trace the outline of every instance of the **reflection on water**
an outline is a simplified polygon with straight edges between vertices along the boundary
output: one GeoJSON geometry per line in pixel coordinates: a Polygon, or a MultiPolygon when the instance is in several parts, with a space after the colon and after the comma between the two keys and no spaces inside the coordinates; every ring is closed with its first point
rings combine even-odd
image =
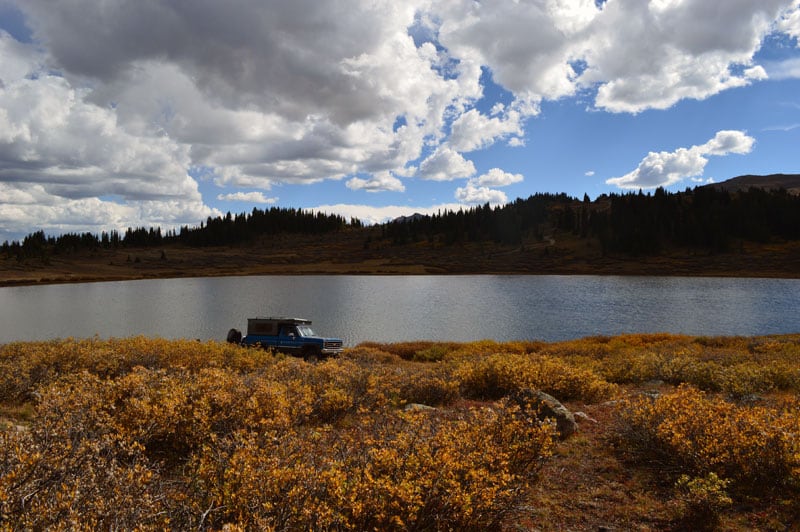
{"type": "Polygon", "coordinates": [[[312,318],[317,333],[341,337],[347,346],[369,340],[388,342],[419,339],[465,341],[488,338],[503,341],[519,339],[560,340],[592,335],[609,335],[630,332],[668,332],[698,335],[747,335],[800,332],[800,280],[770,279],[582,276],[265,276],[155,280],[0,288],[0,342],[66,337],[147,335],[169,338],[224,339],[229,327],[244,328],[247,317],[277,315],[312,318]]]}

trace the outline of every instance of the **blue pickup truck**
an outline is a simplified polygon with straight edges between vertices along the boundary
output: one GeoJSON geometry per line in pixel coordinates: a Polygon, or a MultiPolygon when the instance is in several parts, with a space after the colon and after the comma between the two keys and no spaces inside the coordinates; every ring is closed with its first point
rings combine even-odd
{"type": "Polygon", "coordinates": [[[308,361],[315,361],[323,358],[339,356],[343,349],[343,343],[341,339],[335,338],[325,338],[317,336],[311,328],[311,321],[299,318],[269,317],[265,318],[248,318],[247,334],[243,337],[240,331],[234,328],[229,330],[226,341],[246,346],[258,346],[268,349],[272,349],[296,356],[301,356],[308,361]]]}

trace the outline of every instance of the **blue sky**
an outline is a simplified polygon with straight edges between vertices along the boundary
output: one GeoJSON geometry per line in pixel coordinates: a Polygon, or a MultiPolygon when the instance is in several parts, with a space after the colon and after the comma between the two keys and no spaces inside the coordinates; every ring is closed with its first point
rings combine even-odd
{"type": "Polygon", "coordinates": [[[671,191],[746,174],[799,173],[800,119],[800,0],[607,0],[510,0],[327,1],[199,0],[191,2],[108,0],[100,10],[95,1],[0,0],[0,241],[19,238],[40,228],[51,234],[145,226],[195,225],[207,217],[275,206],[317,209],[377,222],[405,214],[507,202],[539,192],[562,192],[579,197],[664,186],[671,191]]]}

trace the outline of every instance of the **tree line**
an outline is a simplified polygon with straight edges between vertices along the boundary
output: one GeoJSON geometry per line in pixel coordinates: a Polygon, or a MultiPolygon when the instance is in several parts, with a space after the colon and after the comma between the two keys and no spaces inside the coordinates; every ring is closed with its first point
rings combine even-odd
{"type": "Polygon", "coordinates": [[[608,208],[589,213],[587,232],[598,238],[605,251],[639,255],[657,254],[666,248],[677,246],[714,252],[727,252],[745,241],[766,243],[775,238],[786,240],[800,240],[800,196],[790,194],[784,190],[769,191],[759,188],[732,192],[708,186],[676,193],[668,193],[658,188],[653,195],[638,193],[610,196],[608,208]]]}
{"type": "MultiPolygon", "coordinates": [[[[781,190],[768,191],[758,188],[733,192],[706,186],[673,193],[660,188],[651,193],[638,192],[604,195],[591,202],[586,194],[582,200],[562,194],[537,194],[500,206],[485,205],[428,215],[418,215],[380,225],[380,237],[398,246],[425,240],[446,246],[469,242],[493,242],[505,245],[520,245],[531,239],[541,241],[558,231],[570,232],[579,237],[598,239],[604,253],[636,255],[653,255],[671,247],[684,247],[719,252],[729,251],[746,241],[765,243],[774,238],[789,240],[800,240],[800,197],[781,190]]],[[[262,235],[301,234],[324,234],[347,229],[363,229],[363,224],[357,219],[347,220],[341,216],[287,208],[256,209],[250,213],[209,218],[196,227],[185,226],[162,233],[160,228],[129,228],[123,233],[114,230],[97,235],[88,233],[47,236],[41,230],[26,236],[22,242],[5,242],[1,248],[6,257],[29,258],[84,250],[159,246],[176,243],[196,247],[245,244],[262,235]]],[[[367,247],[374,232],[367,235],[367,247]]]]}
{"type": "Polygon", "coordinates": [[[414,216],[399,222],[385,224],[382,228],[382,236],[389,239],[395,244],[404,244],[424,240],[437,241],[446,245],[467,242],[492,241],[503,244],[520,244],[525,237],[533,235],[542,236],[543,228],[560,208],[569,208],[576,200],[564,194],[539,193],[524,199],[519,199],[505,205],[493,207],[487,204],[464,210],[440,212],[429,216],[414,216]]]}
{"type": "Polygon", "coordinates": [[[581,238],[596,238],[605,252],[633,255],[653,255],[672,247],[684,247],[719,252],[731,251],[735,244],[747,241],[766,243],[773,238],[800,240],[800,196],[790,194],[784,190],[769,191],[759,188],[733,192],[709,186],[671,193],[659,188],[653,193],[634,192],[622,194],[602,195],[593,202],[585,194],[582,201],[563,194],[538,194],[493,208],[487,204],[464,211],[439,213],[432,216],[419,216],[383,226],[382,235],[398,245],[426,240],[447,245],[462,242],[492,241],[500,244],[517,245],[528,239],[544,240],[555,231],[568,231],[581,238]]]}
{"type": "Polygon", "coordinates": [[[164,233],[157,227],[128,228],[123,234],[116,230],[104,231],[99,235],[88,232],[80,233],[67,233],[56,236],[48,236],[41,230],[31,233],[21,241],[5,241],[2,246],[2,251],[6,257],[29,258],[43,258],[52,254],[61,254],[88,250],[103,249],[154,247],[172,244],[183,244],[196,247],[227,245],[246,243],[261,235],[298,234],[323,234],[351,227],[360,228],[363,224],[357,219],[347,220],[342,216],[289,208],[272,208],[265,210],[254,208],[251,213],[233,215],[229,212],[224,216],[209,218],[195,227],[183,226],[176,230],[169,230],[164,233]]]}

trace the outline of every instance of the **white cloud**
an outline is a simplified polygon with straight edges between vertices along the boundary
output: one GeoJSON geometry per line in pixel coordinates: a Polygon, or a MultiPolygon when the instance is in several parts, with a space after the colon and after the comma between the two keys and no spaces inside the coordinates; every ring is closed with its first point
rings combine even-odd
{"type": "Polygon", "coordinates": [[[8,34],[0,33],[0,157],[0,239],[16,239],[39,228],[54,232],[121,229],[131,226],[163,225],[165,229],[183,224],[194,224],[217,211],[203,204],[197,184],[188,174],[189,148],[163,135],[132,133],[119,125],[114,109],[98,106],[86,100],[87,90],[74,88],[69,81],[46,67],[45,57],[33,47],[16,42],[8,34]]]}
{"type": "Polygon", "coordinates": [[[703,154],[722,156],[732,153],[737,154],[743,154],[750,153],[755,142],[754,138],[747,135],[743,131],[729,130],[724,130],[716,133],[715,137],[710,140],[706,143],[698,148],[703,154]]]}
{"type": "Polygon", "coordinates": [[[43,230],[49,234],[90,231],[97,234],[114,229],[122,232],[129,227],[161,226],[164,230],[177,228],[182,225],[193,224],[209,216],[220,216],[220,211],[208,208],[201,201],[171,200],[149,200],[130,203],[124,203],[96,198],[71,199],[49,194],[42,185],[20,185],[0,182],[0,241],[20,240],[35,228],[43,230]]]}
{"type": "Polygon", "coordinates": [[[704,99],[727,89],[744,86],[764,77],[763,69],[752,63],[755,52],[759,49],[765,35],[772,30],[772,24],[788,4],[787,0],[711,2],[704,0],[684,0],[680,2],[657,2],[651,3],[622,0],[607,3],[591,28],[581,56],[588,66],[577,80],[584,85],[598,87],[596,106],[610,111],[635,113],[650,109],[666,109],[682,99],[704,99]],[[737,66],[746,66],[741,74],[734,73],[737,66]]]}
{"type": "Polygon", "coordinates": [[[766,127],[761,130],[765,131],[777,131],[788,132],[800,128],[800,123],[792,123],[794,124],[780,125],[766,127]]]}
{"type": "Polygon", "coordinates": [[[605,183],[625,189],[650,188],[673,185],[687,178],[694,178],[701,175],[708,161],[707,156],[724,156],[730,154],[748,154],[752,149],[755,139],[740,131],[720,131],[710,140],[704,144],[693,146],[689,148],[680,148],[673,152],[651,152],[646,156],[635,170],[621,177],[608,179],[605,183]]]}
{"type": "MultiPolygon", "coordinates": [[[[770,31],[800,37],[800,5],[797,0],[680,0],[612,0],[599,4],[593,0],[487,0],[479,2],[370,0],[301,2],[242,0],[228,3],[108,0],[100,10],[95,0],[4,0],[24,13],[35,42],[24,45],[0,30],[0,180],[18,195],[36,185],[48,199],[53,218],[82,220],[79,204],[63,211],[59,202],[98,200],[109,226],[154,212],[153,223],[165,215],[152,205],[175,205],[190,224],[215,211],[205,204],[188,168],[206,166],[220,187],[265,191],[278,183],[307,184],[340,179],[343,189],[404,191],[403,180],[412,177],[440,181],[474,177],[475,165],[463,155],[504,141],[508,146],[524,146],[526,120],[540,113],[542,102],[580,95],[602,111],[638,113],[648,109],[666,109],[683,99],[701,99],[769,77],[780,79],[800,76],[796,61],[759,65],[753,59],[770,31]],[[502,103],[483,100],[482,74],[506,89],[502,103]]],[[[703,156],[689,150],[661,163],[675,168],[675,177],[698,167],[703,156]]],[[[460,189],[462,197],[501,196],[479,180],[460,189]]],[[[0,208],[16,212],[20,204],[0,196],[0,208]]],[[[642,169],[642,179],[663,180],[655,170],[642,169]]]]}
{"type": "Polygon", "coordinates": [[[522,182],[524,178],[521,174],[514,174],[507,172],[495,167],[491,169],[486,173],[474,178],[469,179],[464,187],[457,188],[455,192],[455,198],[462,203],[470,205],[481,205],[487,203],[498,205],[508,203],[508,196],[503,192],[489,187],[503,187],[522,182]]]}
{"type": "Polygon", "coordinates": [[[154,126],[192,147],[193,164],[217,167],[220,185],[267,188],[276,183],[311,183],[363,173],[398,171],[421,154],[425,139],[439,139],[450,115],[481,95],[479,66],[465,62],[445,73],[435,67],[451,60],[431,43],[416,45],[408,32],[420,2],[319,2],[308,5],[276,1],[246,0],[226,5],[195,2],[177,5],[162,0],[143,4],[112,0],[107,9],[98,10],[92,0],[52,6],[41,0],[27,0],[19,6],[27,12],[36,33],[72,80],[90,79],[92,100],[104,105],[114,103],[124,126],[142,131],[154,126]],[[398,116],[405,120],[403,128],[392,129],[398,116]]]}
{"type": "Polygon", "coordinates": [[[437,214],[438,212],[457,211],[464,208],[464,205],[456,203],[447,203],[427,207],[417,206],[400,206],[396,205],[388,206],[378,206],[351,204],[343,204],[321,205],[308,210],[315,212],[320,212],[339,215],[348,218],[357,218],[367,225],[371,225],[386,222],[402,216],[409,216],[416,213],[427,215],[437,214]]]}
{"type": "Polygon", "coordinates": [[[465,58],[490,67],[495,81],[511,91],[520,99],[536,102],[544,98],[559,98],[573,94],[577,88],[574,82],[576,73],[570,63],[574,56],[574,44],[599,13],[592,0],[577,0],[573,1],[545,0],[529,2],[510,2],[494,0],[486,2],[450,2],[433,5],[442,21],[439,31],[440,40],[456,57],[465,58]]]}
{"type": "Polygon", "coordinates": [[[796,79],[800,78],[800,58],[792,58],[777,62],[766,63],[764,68],[769,79],[775,80],[792,79],[796,79]]]}
{"type": "Polygon", "coordinates": [[[400,192],[405,191],[405,187],[400,179],[396,178],[388,172],[382,172],[368,179],[355,177],[350,179],[345,185],[352,190],[364,190],[368,192],[395,191],[400,192]]]}
{"type": "Polygon", "coordinates": [[[479,186],[472,182],[468,182],[464,187],[457,188],[455,192],[455,198],[460,202],[470,205],[476,205],[488,203],[494,205],[504,204],[508,202],[508,198],[504,192],[496,190],[483,186],[479,186]]]}
{"type": "Polygon", "coordinates": [[[254,203],[261,204],[273,204],[277,202],[278,198],[274,197],[266,197],[262,192],[256,191],[249,192],[240,192],[224,194],[219,194],[216,199],[223,201],[233,201],[254,203]]]}
{"type": "Polygon", "coordinates": [[[584,173],[585,176],[590,177],[594,176],[595,175],[595,171],[593,170],[589,170],[584,173]]]}
{"type": "Polygon", "coordinates": [[[438,149],[421,163],[419,169],[419,175],[424,179],[436,181],[449,181],[469,177],[475,174],[476,170],[472,161],[467,160],[458,152],[444,145],[438,149]]]}
{"type": "Polygon", "coordinates": [[[511,110],[500,116],[487,117],[475,109],[470,109],[455,120],[451,127],[451,134],[448,142],[451,148],[460,152],[468,152],[488,147],[497,140],[512,135],[511,140],[518,142],[523,134],[522,125],[523,116],[517,111],[511,110]]]}
{"type": "Polygon", "coordinates": [[[786,10],[777,25],[778,30],[787,34],[796,39],[800,39],[800,2],[795,0],[792,7],[786,10]]]}
{"type": "Polygon", "coordinates": [[[517,183],[522,182],[524,178],[521,174],[514,174],[506,172],[498,168],[492,168],[486,173],[474,179],[474,183],[480,186],[495,187],[502,187],[517,183]]]}

